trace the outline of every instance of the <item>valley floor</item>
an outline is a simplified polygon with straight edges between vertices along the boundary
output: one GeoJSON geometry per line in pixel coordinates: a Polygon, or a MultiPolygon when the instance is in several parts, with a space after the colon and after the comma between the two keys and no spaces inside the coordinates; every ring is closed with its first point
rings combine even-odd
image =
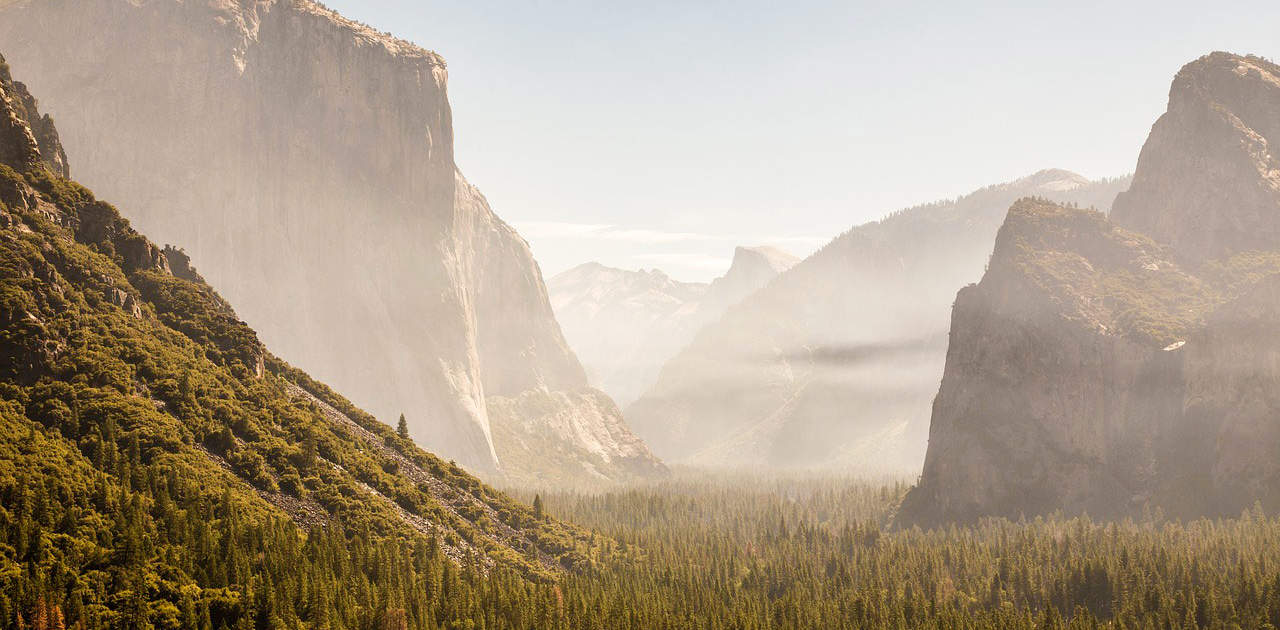
{"type": "Polygon", "coordinates": [[[1280,520],[1253,510],[1233,519],[1178,523],[1153,514],[1139,522],[1101,523],[1087,517],[984,521],[975,527],[893,531],[891,523],[895,507],[909,486],[906,482],[811,476],[779,478],[703,474],[685,471],[672,479],[598,494],[514,492],[530,502],[536,496],[550,514],[594,530],[630,547],[619,560],[591,573],[568,579],[562,587],[573,608],[595,619],[582,627],[627,628],[1264,628],[1280,626],[1280,520]]]}

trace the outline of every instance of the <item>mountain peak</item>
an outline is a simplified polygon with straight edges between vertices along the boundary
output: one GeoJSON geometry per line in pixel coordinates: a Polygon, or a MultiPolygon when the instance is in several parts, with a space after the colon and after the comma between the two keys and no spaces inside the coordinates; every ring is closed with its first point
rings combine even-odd
{"type": "Polygon", "coordinates": [[[1280,162],[1273,145],[1280,141],[1280,67],[1259,57],[1216,52],[1184,65],[1173,80],[1167,112],[1155,123],[1140,156],[1131,188],[1117,197],[1112,216],[1116,223],[1172,245],[1179,254],[1197,261],[1219,258],[1243,251],[1273,248],[1280,244],[1280,162]]]}
{"type": "MultiPolygon", "coordinates": [[[[312,0],[211,0],[204,5],[218,15],[220,24],[229,25],[236,29],[246,41],[256,41],[269,14],[275,10],[286,9],[294,16],[316,18],[346,33],[361,45],[381,47],[394,57],[418,59],[443,69],[446,65],[444,59],[439,54],[358,21],[347,18],[338,12],[312,0]]],[[[236,50],[237,62],[242,63],[244,59],[243,50],[236,50]]]]}
{"type": "Polygon", "coordinates": [[[735,250],[733,261],[725,275],[714,280],[708,289],[708,299],[717,301],[727,306],[738,302],[799,262],[800,259],[786,252],[771,246],[737,246],[735,250]]]}
{"type": "Polygon", "coordinates": [[[1052,168],[1039,171],[1026,177],[1015,184],[1029,185],[1036,190],[1047,192],[1064,192],[1078,189],[1091,183],[1090,180],[1079,174],[1065,169],[1052,168]]]}
{"type": "Polygon", "coordinates": [[[735,248],[734,258],[729,271],[726,275],[733,274],[735,269],[742,270],[745,266],[761,264],[779,274],[794,265],[801,259],[774,246],[761,245],[759,246],[739,246],[735,248]]]}
{"type": "Polygon", "coordinates": [[[593,382],[624,404],[635,400],[656,378],[663,363],[678,353],[704,326],[720,318],[725,311],[798,262],[796,257],[770,246],[736,246],[733,261],[727,273],[709,284],[679,282],[657,269],[631,271],[608,267],[591,261],[552,277],[548,285],[553,308],[571,346],[584,361],[593,382]]]}
{"type": "Polygon", "coordinates": [[[703,300],[705,305],[714,305],[715,311],[721,311],[743,300],[798,263],[800,259],[786,252],[771,246],[737,246],[729,269],[724,275],[712,281],[703,300]]]}
{"type": "Polygon", "coordinates": [[[1234,90],[1214,89],[1225,87],[1220,81],[1234,82],[1241,79],[1248,81],[1258,81],[1280,86],[1280,66],[1262,57],[1251,55],[1241,55],[1228,52],[1216,51],[1185,64],[1175,76],[1170,89],[1170,106],[1176,106],[1189,100],[1232,100],[1234,90]]]}

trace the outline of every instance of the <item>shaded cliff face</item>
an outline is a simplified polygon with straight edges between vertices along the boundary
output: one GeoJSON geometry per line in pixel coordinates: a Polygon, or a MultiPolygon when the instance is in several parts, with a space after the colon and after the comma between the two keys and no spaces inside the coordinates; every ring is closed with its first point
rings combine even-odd
{"type": "Polygon", "coordinates": [[[591,382],[610,394],[619,404],[626,405],[638,398],[655,380],[663,364],[687,345],[704,325],[716,321],[729,308],[796,263],[798,258],[771,247],[737,247],[728,273],[710,283],[686,283],[673,280],[658,270],[626,271],[589,262],[552,278],[549,284],[552,306],[571,346],[587,367],[591,382]]]}
{"type": "Polygon", "coordinates": [[[1036,194],[1105,208],[1127,181],[1092,182],[1066,171],[1050,170],[953,200],[907,209],[879,221],[854,228],[731,308],[720,319],[704,328],[690,346],[665,365],[656,384],[626,411],[628,419],[653,450],[666,460],[711,466],[835,467],[873,473],[917,471],[924,454],[929,407],[942,372],[949,312],[956,288],[980,278],[1003,214],[1019,196],[1036,194]]]}
{"type": "Polygon", "coordinates": [[[1181,414],[1182,369],[1188,336],[1196,321],[1221,299],[1214,291],[1170,262],[1171,252],[1143,236],[1118,228],[1097,212],[1068,208],[1037,200],[1025,200],[1013,205],[997,239],[989,270],[979,284],[965,288],[957,295],[943,381],[933,407],[928,453],[921,482],[903,506],[903,519],[927,525],[954,519],[965,521],[984,515],[1040,514],[1059,509],[1111,517],[1151,499],[1161,476],[1204,474],[1173,453],[1164,453],[1156,436],[1171,434],[1181,414]]]}
{"type": "Polygon", "coordinates": [[[1119,224],[1170,244],[1182,254],[1198,259],[1217,258],[1247,250],[1272,248],[1280,239],[1280,149],[1280,66],[1252,57],[1214,53],[1185,66],[1174,79],[1170,93],[1168,111],[1157,120],[1140,155],[1132,187],[1116,199],[1113,218],[1119,224]]]}
{"type": "MultiPolygon", "coordinates": [[[[1271,510],[1280,505],[1280,273],[1273,273],[1209,316],[1196,344],[1189,344],[1185,379],[1184,412],[1187,424],[1200,428],[1199,435],[1206,437],[1198,444],[1213,444],[1207,482],[1216,500],[1210,507],[1219,513],[1232,514],[1258,500],[1271,510]]],[[[1272,253],[1273,260],[1280,261],[1280,253],[1272,253]]],[[[1280,262],[1275,262],[1271,269],[1280,269],[1280,262]]]]}
{"type": "Polygon", "coordinates": [[[1232,514],[1260,499],[1270,510],[1279,505],[1280,390],[1280,319],[1280,234],[1273,230],[1280,208],[1265,148],[1280,109],[1280,94],[1259,60],[1216,53],[1186,66],[1177,76],[1170,105],[1143,150],[1133,187],[1117,201],[1113,222],[1098,215],[1029,199],[1011,207],[983,281],[961,291],[956,300],[944,378],[934,405],[927,458],[920,482],[903,503],[900,522],[929,525],[990,515],[1036,514],[1059,510],[1117,517],[1152,505],[1182,517],[1232,514]],[[1150,229],[1150,237],[1128,229],[1150,229]]]}
{"type": "Polygon", "coordinates": [[[158,238],[183,244],[211,283],[220,288],[279,353],[335,385],[385,420],[405,413],[416,440],[475,469],[494,471],[499,464],[489,435],[486,395],[514,396],[530,388],[576,391],[586,385],[583,370],[564,342],[549,306],[540,273],[525,242],[492,212],[482,196],[459,175],[453,162],[451,118],[444,60],[432,53],[349,21],[311,2],[286,0],[200,2],[100,0],[11,4],[3,10],[0,37],[31,71],[48,105],[56,109],[67,147],[78,157],[80,178],[128,206],[135,223],[158,238]]]}

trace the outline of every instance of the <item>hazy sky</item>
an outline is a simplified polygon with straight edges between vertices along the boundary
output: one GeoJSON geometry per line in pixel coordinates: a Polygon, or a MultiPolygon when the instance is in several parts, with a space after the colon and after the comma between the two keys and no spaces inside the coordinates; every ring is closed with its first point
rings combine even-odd
{"type": "Polygon", "coordinates": [[[905,206],[952,196],[1048,167],[1062,167],[1093,177],[1130,173],[1152,121],[1164,110],[1170,79],[1182,64],[1216,48],[1280,58],[1280,2],[1053,2],[1036,9],[1017,3],[666,1],[327,0],[331,8],[443,54],[449,64],[457,163],[499,214],[522,231],[548,276],[590,259],[625,268],[658,267],[681,279],[708,279],[726,269],[735,244],[771,243],[803,256],[848,227],[905,206]]]}

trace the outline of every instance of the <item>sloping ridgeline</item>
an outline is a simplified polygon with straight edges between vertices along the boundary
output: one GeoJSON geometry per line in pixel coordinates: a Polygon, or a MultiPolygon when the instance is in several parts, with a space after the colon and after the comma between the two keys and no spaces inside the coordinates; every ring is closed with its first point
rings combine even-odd
{"type": "Polygon", "coordinates": [[[0,626],[149,628],[298,627],[435,627],[457,619],[529,628],[556,609],[555,590],[547,582],[564,569],[585,567],[596,552],[586,533],[543,517],[402,438],[325,386],[274,357],[218,294],[200,278],[180,249],[159,248],[132,229],[114,208],[64,176],[68,171],[50,120],[38,116],[35,102],[0,64],[0,454],[0,626]]]}
{"type": "Polygon", "coordinates": [[[643,447],[593,457],[599,442],[577,442],[550,420],[569,419],[592,434],[623,434],[622,445],[638,444],[613,402],[591,389],[553,314],[540,270],[525,240],[494,211],[456,166],[445,59],[430,51],[350,20],[310,0],[135,1],[131,0],[42,0],[38,2],[0,2],[0,42],[59,121],[59,128],[81,182],[123,206],[136,226],[157,241],[183,244],[208,278],[278,356],[312,374],[388,424],[403,413],[415,441],[473,471],[507,483],[527,476],[571,481],[626,478],[638,470],[663,475],[665,468],[643,447]],[[514,401],[544,392],[552,413],[511,418],[514,401]],[[520,447],[547,441],[572,456],[552,462],[520,447]],[[488,414],[496,407],[502,431],[518,436],[495,450],[488,414]]]}

